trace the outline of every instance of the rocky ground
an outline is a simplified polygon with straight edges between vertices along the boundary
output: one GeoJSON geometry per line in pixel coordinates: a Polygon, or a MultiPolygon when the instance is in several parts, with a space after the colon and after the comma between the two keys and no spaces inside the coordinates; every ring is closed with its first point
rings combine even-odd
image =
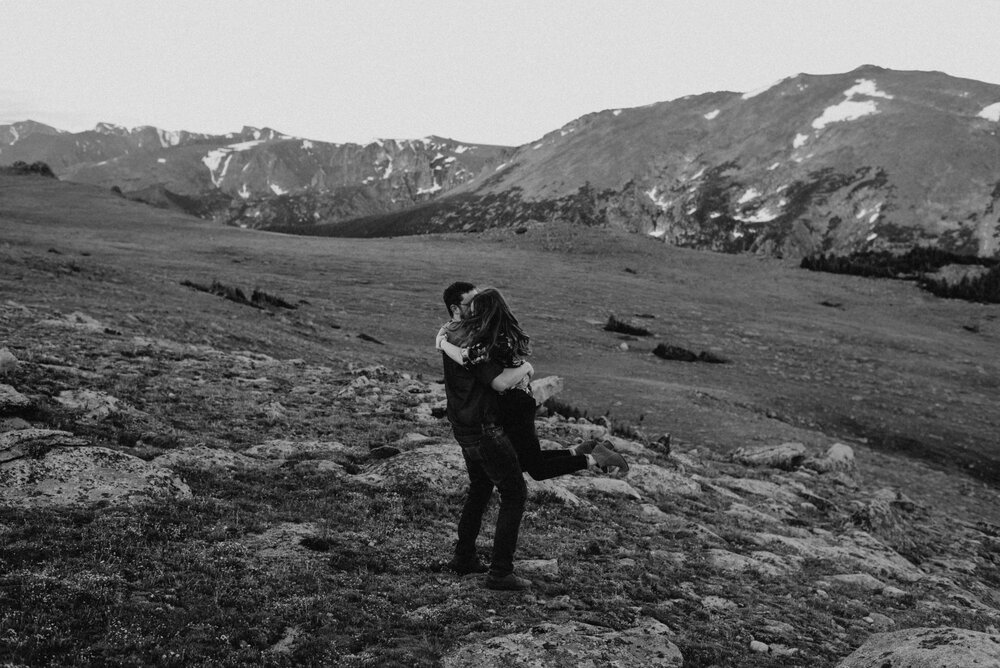
{"type": "MultiPolygon", "coordinates": [[[[919,490],[882,485],[857,461],[852,445],[832,441],[826,449],[776,442],[720,455],[673,438],[620,437],[601,424],[554,415],[537,420],[546,447],[563,447],[588,439],[608,440],[633,464],[624,478],[586,472],[541,483],[532,482],[518,569],[537,583],[529,594],[490,593],[476,576],[456,577],[441,566],[448,556],[466,473],[441,413],[444,387],[434,379],[379,365],[316,365],[305,361],[141,335],[81,312],[50,313],[7,299],[0,311],[16,342],[4,357],[0,437],[2,606],[0,656],[10,666],[80,663],[267,664],[500,666],[505,665],[778,665],[869,666],[871,655],[901,661],[1000,661],[1000,525],[955,517],[934,501],[933,486],[951,484],[944,473],[926,472],[919,490]],[[122,561],[127,553],[150,568],[167,552],[184,552],[190,563],[160,562],[169,577],[132,572],[122,561]],[[268,605],[254,614],[255,633],[240,638],[237,608],[268,605]],[[99,606],[85,631],[71,618],[84,613],[81,600],[99,606]],[[249,585],[272,590],[265,602],[232,590],[249,585]],[[197,574],[222,560],[227,572],[197,574]],[[58,553],[42,553],[43,546],[58,543],[58,553]]],[[[488,557],[489,530],[480,543],[488,557]]]]}
{"type": "MultiPolygon", "coordinates": [[[[306,239],[224,228],[128,202],[101,190],[44,179],[1,177],[0,190],[0,666],[535,665],[846,666],[996,663],[1000,518],[995,447],[1000,321],[996,307],[938,300],[904,284],[822,275],[751,257],[707,255],[553,222],[519,235],[450,236],[371,241],[306,239]],[[592,416],[593,422],[540,416],[537,426],[548,448],[605,437],[633,463],[625,478],[587,472],[544,483],[531,482],[517,568],[536,583],[529,594],[498,594],[446,570],[465,487],[461,459],[441,412],[440,366],[430,342],[442,316],[441,286],[463,277],[505,289],[534,340],[536,370],[564,378],[563,408],[592,416]],[[661,342],[720,356],[725,365],[668,361],[651,353],[661,342]],[[611,312],[650,328],[650,337],[621,336],[602,329],[611,312]],[[236,287],[280,298],[260,308],[224,297],[236,287]]],[[[480,544],[489,557],[491,514],[480,544]]]]}

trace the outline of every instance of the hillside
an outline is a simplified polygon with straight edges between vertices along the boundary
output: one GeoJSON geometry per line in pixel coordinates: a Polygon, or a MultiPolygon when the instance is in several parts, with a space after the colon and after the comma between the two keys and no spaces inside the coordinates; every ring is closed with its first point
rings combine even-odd
{"type": "Polygon", "coordinates": [[[998,307],[935,299],[906,284],[807,272],[773,260],[648,245],[631,234],[557,224],[527,231],[364,240],[302,238],[227,227],[118,198],[103,189],[29,176],[0,176],[0,339],[18,363],[2,365],[3,399],[0,610],[0,661],[33,665],[449,665],[501,665],[506,652],[556,665],[619,660],[624,665],[833,666],[880,633],[930,627],[943,650],[997,633],[1000,523],[996,435],[998,307]],[[538,374],[564,378],[563,403],[620,426],[618,436],[587,420],[540,419],[539,430],[553,444],[607,436],[634,464],[626,479],[581,475],[532,488],[519,556],[537,587],[527,596],[498,595],[442,570],[461,500],[461,468],[440,409],[439,361],[429,342],[444,316],[440,289],[459,277],[502,288],[533,338],[538,374]],[[254,308],[184,285],[213,283],[277,296],[288,305],[254,308]],[[728,364],[674,363],[651,354],[659,342],[714,353],[728,364]],[[647,326],[650,337],[626,337],[602,329],[610,314],[647,326]],[[85,487],[44,483],[44,470],[90,476],[85,487]],[[785,451],[768,466],[752,455],[785,451]],[[672,433],[669,453],[657,440],[672,433]]]}
{"type": "Polygon", "coordinates": [[[376,140],[366,145],[329,143],[251,127],[222,136],[100,124],[91,132],[67,133],[30,121],[0,127],[0,163],[45,161],[63,179],[122,189],[127,197],[240,226],[331,236],[391,236],[498,228],[527,229],[557,220],[627,230],[683,247],[799,258],[820,253],[897,252],[926,244],[952,253],[993,258],[1000,252],[1000,86],[935,72],[897,71],[866,65],[842,74],[789,76],[762,90],[745,93],[710,92],[635,108],[613,109],[587,114],[521,147],[474,145],[434,136],[416,140],[376,140]]]}
{"type": "Polygon", "coordinates": [[[474,177],[485,167],[497,162],[505,147],[468,144],[436,136],[413,140],[375,140],[366,145],[331,143],[290,136],[270,128],[244,127],[240,132],[221,135],[162,130],[148,125],[130,129],[102,122],[89,132],[69,133],[32,121],[0,126],[0,164],[46,162],[61,179],[122,190],[127,198],[204,217],[222,219],[242,227],[281,227],[337,220],[392,211],[421,203],[474,177]]]}
{"type": "MultiPolygon", "coordinates": [[[[510,154],[502,164],[414,211],[410,221],[396,217],[395,233],[461,229],[473,220],[476,229],[539,225],[558,218],[586,225],[607,225],[657,237],[675,245],[729,252],[744,251],[795,258],[815,253],[906,249],[923,243],[967,255],[996,256],[1000,245],[1000,183],[996,176],[1000,168],[1000,86],[948,76],[939,72],[906,72],[865,65],[842,75],[793,75],[764,90],[748,93],[714,92],[636,108],[607,110],[581,117],[510,154]]],[[[364,227],[348,223],[331,225],[328,233],[364,235],[364,227]]]]}

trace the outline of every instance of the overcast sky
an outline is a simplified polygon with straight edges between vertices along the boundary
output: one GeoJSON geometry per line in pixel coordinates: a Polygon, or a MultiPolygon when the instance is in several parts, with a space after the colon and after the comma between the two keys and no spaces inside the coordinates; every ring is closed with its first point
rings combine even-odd
{"type": "Polygon", "coordinates": [[[0,124],[31,118],[72,132],[92,128],[98,121],[222,134],[250,125],[324,141],[366,143],[375,138],[418,138],[433,134],[470,142],[519,145],[533,140],[588,112],[648,104],[712,90],[751,91],[798,73],[824,74],[845,72],[867,63],[900,70],[940,70],[952,75],[1000,84],[1000,0],[497,0],[283,0],[216,1],[212,0],[0,0],[0,124]]]}

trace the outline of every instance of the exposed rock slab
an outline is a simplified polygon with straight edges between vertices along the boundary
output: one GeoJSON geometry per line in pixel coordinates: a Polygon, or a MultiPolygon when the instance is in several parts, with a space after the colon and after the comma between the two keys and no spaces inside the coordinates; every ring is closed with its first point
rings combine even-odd
{"type": "Polygon", "coordinates": [[[737,462],[749,466],[765,466],[788,470],[796,468],[804,461],[806,454],[806,447],[801,443],[789,442],[784,444],[740,448],[733,452],[732,459],[737,462]]]}
{"type": "Polygon", "coordinates": [[[278,460],[300,459],[340,461],[349,461],[357,452],[337,441],[321,441],[315,440],[299,441],[283,439],[276,439],[254,446],[242,451],[244,455],[261,459],[278,460]]]}
{"type": "Polygon", "coordinates": [[[641,625],[622,631],[612,631],[605,628],[578,622],[570,622],[561,624],[543,623],[525,632],[496,637],[466,645],[443,657],[442,664],[443,668],[505,668],[509,666],[533,666],[550,668],[577,668],[581,666],[643,666],[663,668],[682,666],[683,657],[678,647],[668,640],[672,633],[669,627],[653,619],[646,619],[641,625]]]}
{"type": "Polygon", "coordinates": [[[655,465],[634,464],[630,468],[627,478],[630,484],[641,491],[651,495],[677,495],[690,498],[702,496],[702,489],[700,485],[689,477],[670,469],[655,465]]]}
{"type": "Polygon", "coordinates": [[[964,668],[976,666],[1000,666],[1000,636],[952,627],[937,628],[913,628],[887,633],[874,634],[860,647],[838,664],[836,668],[883,668],[887,666],[894,668],[964,668]]]}
{"type": "Polygon", "coordinates": [[[124,453],[101,447],[84,446],[72,448],[57,448],[38,458],[26,457],[0,464],[0,503],[31,507],[89,506],[99,503],[120,504],[160,497],[187,498],[191,496],[191,489],[169,470],[124,453]]]}
{"type": "Polygon", "coordinates": [[[793,549],[803,557],[829,560],[854,566],[865,572],[881,575],[888,575],[907,582],[914,582],[924,578],[926,574],[916,566],[866,532],[860,531],[852,531],[840,536],[827,535],[789,536],[759,532],[750,538],[762,546],[777,543],[793,549]]]}
{"type": "Polygon", "coordinates": [[[214,469],[236,469],[259,468],[268,464],[258,459],[224,449],[211,448],[202,445],[188,447],[172,450],[152,460],[155,465],[169,467],[184,466],[209,470],[214,469]]]}
{"type": "Polygon", "coordinates": [[[379,487],[394,487],[411,484],[415,481],[420,481],[439,491],[448,493],[465,489],[469,480],[460,446],[454,442],[425,445],[390,458],[380,461],[370,466],[357,479],[379,487]]]}
{"type": "Polygon", "coordinates": [[[38,457],[55,447],[77,447],[87,445],[86,441],[66,431],[34,428],[29,428],[0,433],[0,464],[25,457],[32,456],[38,457]]]}
{"type": "Polygon", "coordinates": [[[15,415],[31,406],[31,400],[19,392],[9,385],[4,384],[0,384],[0,416],[15,415]]]}

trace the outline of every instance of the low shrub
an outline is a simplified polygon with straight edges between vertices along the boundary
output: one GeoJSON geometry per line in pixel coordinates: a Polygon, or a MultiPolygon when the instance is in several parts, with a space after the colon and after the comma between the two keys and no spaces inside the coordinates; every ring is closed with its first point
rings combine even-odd
{"type": "Polygon", "coordinates": [[[56,178],[55,174],[47,163],[39,161],[29,164],[23,161],[17,161],[6,167],[0,167],[0,173],[4,173],[18,175],[24,175],[33,174],[50,178],[56,178]]]}
{"type": "Polygon", "coordinates": [[[629,322],[618,319],[614,315],[610,315],[607,322],[604,327],[604,330],[614,332],[635,336],[651,336],[651,332],[647,329],[643,327],[633,325],[629,322]]]}
{"type": "Polygon", "coordinates": [[[663,359],[674,361],[697,362],[720,364],[728,363],[728,360],[711,352],[704,351],[697,353],[682,347],[660,343],[652,350],[653,354],[663,359]]]}
{"type": "Polygon", "coordinates": [[[210,286],[185,280],[179,284],[199,291],[216,295],[239,304],[261,309],[268,307],[275,307],[293,309],[298,307],[279,297],[267,293],[255,288],[249,299],[241,288],[224,285],[216,279],[210,286]]]}

